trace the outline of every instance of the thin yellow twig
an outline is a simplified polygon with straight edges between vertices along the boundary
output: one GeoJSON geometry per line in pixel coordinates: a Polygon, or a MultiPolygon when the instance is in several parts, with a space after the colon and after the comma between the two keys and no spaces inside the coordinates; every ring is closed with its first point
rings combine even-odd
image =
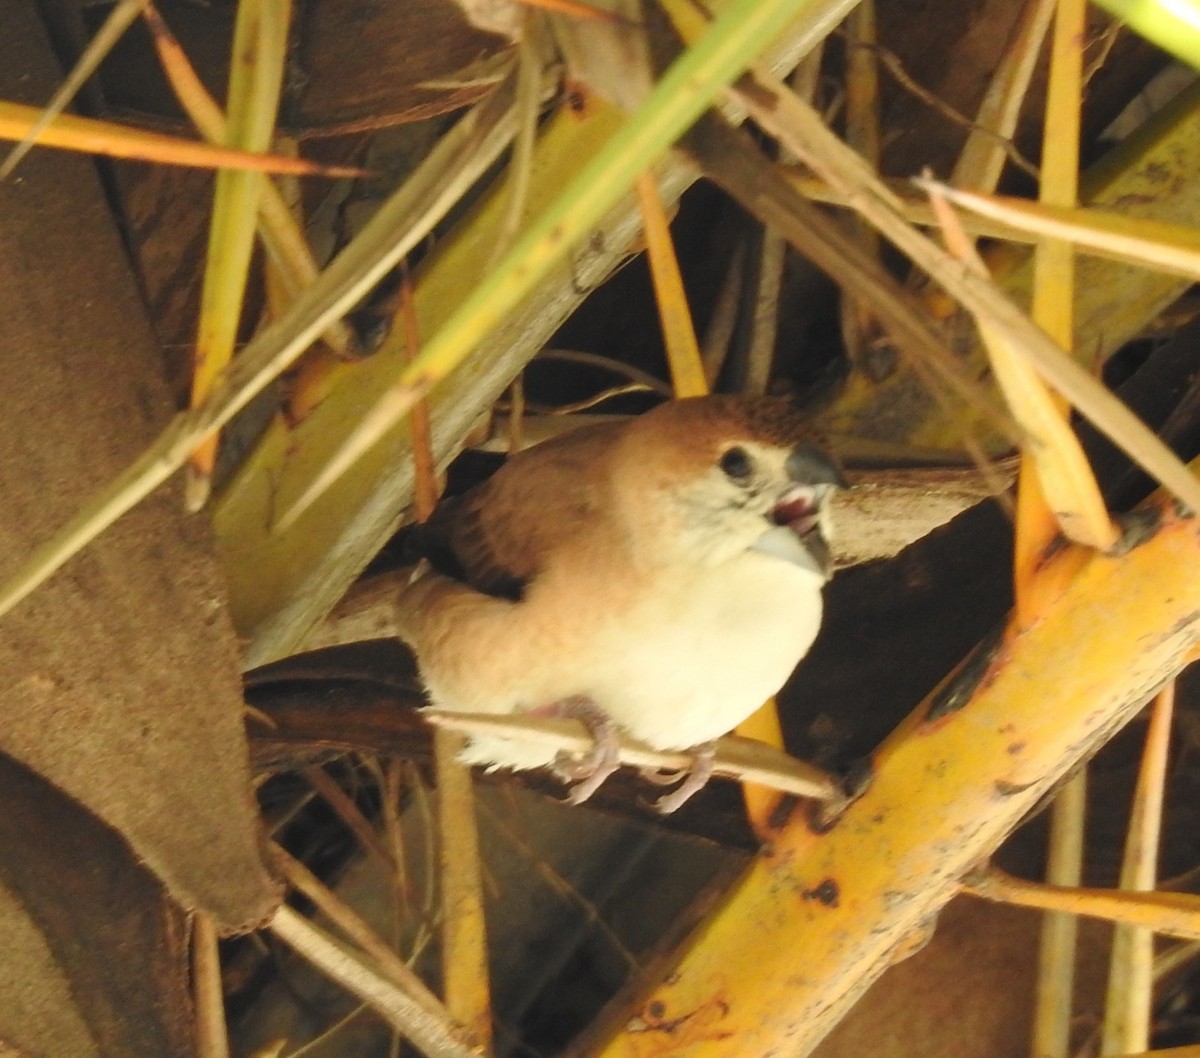
{"type": "MultiPolygon", "coordinates": [[[[1175,690],[1174,681],[1161,691],[1153,702],[1126,841],[1120,879],[1121,888],[1128,891],[1150,891],[1155,888],[1175,690]]],[[[1151,1017],[1153,993],[1153,931],[1118,924],[1114,933],[1101,1046],[1103,1056],[1146,1049],[1150,1046],[1151,1017]]]]}
{"type": "Polygon", "coordinates": [[[457,760],[465,740],[456,732],[439,728],[435,733],[434,745],[438,784],[437,820],[442,901],[442,965],[446,1007],[457,1022],[464,1025],[486,1050],[490,1051],[492,1032],[486,936],[473,788],[469,769],[457,760]]]}
{"type": "MultiPolygon", "coordinates": [[[[758,739],[732,736],[717,741],[713,774],[808,798],[836,802],[845,795],[835,778],[814,766],[798,760],[758,739]]],[[[593,744],[593,738],[583,725],[573,720],[508,715],[472,714],[426,709],[422,716],[438,728],[466,733],[497,734],[508,737],[519,735],[523,741],[534,741],[574,752],[587,751],[593,744]]],[[[690,766],[693,758],[685,752],[656,751],[626,738],[619,739],[619,758],[623,764],[645,769],[676,770],[690,766]]]]}
{"type": "Polygon", "coordinates": [[[642,214],[647,250],[656,299],[675,395],[679,397],[699,396],[708,392],[708,386],[666,214],[653,173],[646,170],[636,178],[636,187],[642,214]]]}
{"type": "Polygon", "coordinates": [[[1191,940],[1200,940],[1200,896],[1162,891],[1142,892],[1054,886],[1018,879],[991,865],[982,873],[964,881],[963,888],[967,893],[1000,903],[1066,913],[1137,926],[1159,933],[1191,940]]]}
{"type": "MultiPolygon", "coordinates": [[[[1039,941],[1038,971],[1031,1045],[1033,1058],[1064,1058],[1069,1053],[1078,921],[1075,915],[1051,911],[1043,916],[1039,941]]],[[[1085,816],[1087,795],[1087,770],[1084,766],[1059,790],[1052,807],[1046,879],[1049,884],[1072,887],[1080,886],[1082,876],[1085,816]]]]}

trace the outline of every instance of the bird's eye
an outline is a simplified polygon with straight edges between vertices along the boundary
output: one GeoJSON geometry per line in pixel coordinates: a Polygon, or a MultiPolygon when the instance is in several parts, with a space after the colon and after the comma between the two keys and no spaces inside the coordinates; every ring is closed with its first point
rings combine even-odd
{"type": "Polygon", "coordinates": [[[719,464],[722,471],[730,478],[736,481],[743,482],[751,476],[753,468],[751,457],[743,448],[735,446],[726,451],[721,457],[719,464]]]}

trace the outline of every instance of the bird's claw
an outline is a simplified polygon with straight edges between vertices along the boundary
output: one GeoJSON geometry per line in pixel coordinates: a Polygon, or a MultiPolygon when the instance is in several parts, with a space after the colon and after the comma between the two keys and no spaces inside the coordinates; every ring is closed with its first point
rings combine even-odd
{"type": "Polygon", "coordinates": [[[691,769],[687,767],[676,769],[665,769],[653,767],[644,767],[639,769],[639,775],[641,779],[654,785],[663,786],[673,785],[683,779],[690,773],[691,769]]]}
{"type": "Polygon", "coordinates": [[[554,704],[550,709],[556,715],[578,719],[587,727],[594,740],[592,747],[584,754],[573,754],[564,750],[559,752],[553,765],[554,774],[565,781],[574,782],[566,799],[569,804],[580,804],[589,799],[610,775],[619,769],[619,746],[616,726],[607,714],[586,697],[574,697],[554,704]]]}
{"type": "MultiPolygon", "coordinates": [[[[590,774],[576,782],[571,786],[565,799],[567,803],[575,805],[581,804],[589,799],[611,774],[618,770],[620,761],[602,761],[590,774]]],[[[559,767],[556,762],[555,769],[559,774],[559,767]]]]}
{"type": "MultiPolygon", "coordinates": [[[[658,799],[653,806],[660,814],[670,814],[676,811],[694,795],[705,787],[714,773],[715,759],[715,742],[710,741],[693,748],[694,757],[690,768],[674,773],[675,780],[682,779],[676,789],[658,799]]],[[[658,785],[670,784],[672,773],[645,769],[642,773],[643,777],[658,785]]]]}

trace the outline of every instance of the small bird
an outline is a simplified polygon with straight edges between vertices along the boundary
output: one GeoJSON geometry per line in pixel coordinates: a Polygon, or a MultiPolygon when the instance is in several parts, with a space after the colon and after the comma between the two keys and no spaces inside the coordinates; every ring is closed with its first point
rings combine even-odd
{"type": "Polygon", "coordinates": [[[823,586],[831,574],[827,497],[845,483],[836,465],[806,438],[801,417],[787,398],[716,395],[669,401],[634,419],[585,427],[513,455],[490,479],[459,497],[443,501],[418,533],[418,548],[429,561],[400,599],[400,635],[414,650],[431,705],[450,711],[571,716],[584,720],[596,738],[594,751],[576,758],[519,737],[472,736],[463,762],[516,770],[552,766],[564,777],[577,780],[568,800],[581,803],[617,768],[617,730],[657,750],[692,750],[696,763],[677,788],[658,802],[659,811],[672,811],[703,786],[712,771],[712,743],[744,720],[781,687],[812,644],[821,623],[823,586]]]}

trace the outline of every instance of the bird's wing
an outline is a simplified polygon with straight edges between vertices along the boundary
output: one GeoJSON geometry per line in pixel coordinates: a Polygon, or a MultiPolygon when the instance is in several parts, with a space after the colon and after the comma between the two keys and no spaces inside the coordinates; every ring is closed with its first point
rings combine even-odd
{"type": "Polygon", "coordinates": [[[459,580],[484,593],[518,600],[556,546],[578,534],[605,503],[604,457],[622,424],[612,423],[581,428],[512,456],[492,478],[463,495],[443,502],[421,531],[422,550],[439,572],[459,580]]]}

